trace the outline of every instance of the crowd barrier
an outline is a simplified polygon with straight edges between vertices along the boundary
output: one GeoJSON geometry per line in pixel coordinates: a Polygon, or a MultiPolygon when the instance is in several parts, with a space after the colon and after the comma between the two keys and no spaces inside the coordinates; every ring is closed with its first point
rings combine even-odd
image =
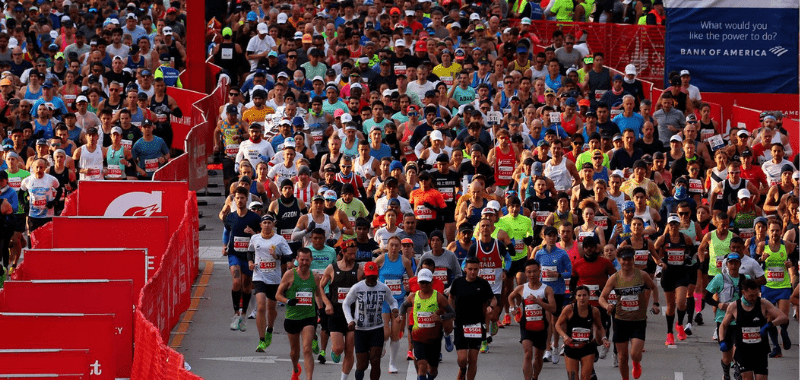
{"type": "Polygon", "coordinates": [[[62,380],[83,379],[88,379],[89,355],[89,349],[12,349],[10,350],[0,350],[0,363],[4,363],[0,370],[0,378],[10,378],[14,376],[30,378],[57,378],[62,380]]]}

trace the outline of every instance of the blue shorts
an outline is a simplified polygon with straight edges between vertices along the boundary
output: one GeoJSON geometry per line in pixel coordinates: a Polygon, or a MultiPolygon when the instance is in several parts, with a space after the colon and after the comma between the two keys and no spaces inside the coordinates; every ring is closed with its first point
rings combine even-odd
{"type": "Polygon", "coordinates": [[[227,255],[229,267],[235,266],[239,266],[243,275],[252,277],[253,271],[249,269],[249,264],[246,258],[242,258],[236,255],[231,254],[227,255]]]}
{"type": "MultiPolygon", "coordinates": [[[[382,313],[391,313],[391,309],[389,305],[388,301],[384,301],[382,308],[382,313]]],[[[396,297],[398,296],[392,297],[397,301],[398,305],[398,310],[400,306],[404,301],[406,295],[402,296],[404,297],[396,297]]]]}
{"type": "Polygon", "coordinates": [[[762,298],[767,300],[777,307],[777,302],[780,300],[789,300],[791,296],[792,292],[792,288],[777,289],[769,288],[765,286],[762,286],[761,293],[762,298]]]}

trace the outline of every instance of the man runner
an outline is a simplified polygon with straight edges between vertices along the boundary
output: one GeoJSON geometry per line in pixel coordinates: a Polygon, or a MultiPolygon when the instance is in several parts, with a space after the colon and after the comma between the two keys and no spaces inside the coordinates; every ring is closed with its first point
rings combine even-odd
{"type": "Polygon", "coordinates": [[[489,310],[497,309],[497,301],[492,292],[491,285],[484,279],[479,276],[480,262],[475,256],[465,259],[465,276],[455,278],[450,288],[449,301],[451,306],[455,311],[455,347],[457,351],[457,362],[459,369],[458,380],[474,380],[476,376],[478,355],[481,344],[486,338],[486,328],[485,323],[489,310]]]}
{"type": "Polygon", "coordinates": [[[537,379],[542,369],[544,353],[546,353],[549,324],[544,312],[553,313],[557,310],[556,300],[552,288],[540,281],[541,269],[540,263],[534,259],[528,259],[525,264],[525,272],[527,283],[519,285],[512,291],[508,298],[513,309],[522,308],[525,317],[520,324],[520,342],[524,348],[523,376],[525,380],[537,379]]]}

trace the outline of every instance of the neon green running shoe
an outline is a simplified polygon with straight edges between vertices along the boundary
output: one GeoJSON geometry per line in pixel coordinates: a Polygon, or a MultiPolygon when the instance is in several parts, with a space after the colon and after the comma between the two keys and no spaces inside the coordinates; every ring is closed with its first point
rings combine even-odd
{"type": "Polygon", "coordinates": [[[264,340],[261,340],[258,345],[256,351],[257,352],[264,352],[268,345],[267,344],[264,340]]]}
{"type": "Polygon", "coordinates": [[[335,352],[331,351],[331,358],[333,362],[334,363],[338,364],[341,361],[342,355],[337,355],[335,352]]]}
{"type": "Polygon", "coordinates": [[[318,340],[316,335],[315,335],[312,341],[312,352],[315,356],[316,355],[319,353],[319,345],[318,340]]]}
{"type": "Polygon", "coordinates": [[[270,346],[271,345],[273,333],[269,332],[266,332],[264,341],[265,343],[265,348],[270,346]]]}

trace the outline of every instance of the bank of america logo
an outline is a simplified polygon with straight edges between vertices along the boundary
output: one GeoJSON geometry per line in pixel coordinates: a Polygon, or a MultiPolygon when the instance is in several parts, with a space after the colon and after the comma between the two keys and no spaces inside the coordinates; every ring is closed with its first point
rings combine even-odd
{"type": "Polygon", "coordinates": [[[781,46],[777,46],[770,49],[768,50],[772,53],[779,57],[784,54],[788,52],[788,49],[786,49],[781,46]]]}

